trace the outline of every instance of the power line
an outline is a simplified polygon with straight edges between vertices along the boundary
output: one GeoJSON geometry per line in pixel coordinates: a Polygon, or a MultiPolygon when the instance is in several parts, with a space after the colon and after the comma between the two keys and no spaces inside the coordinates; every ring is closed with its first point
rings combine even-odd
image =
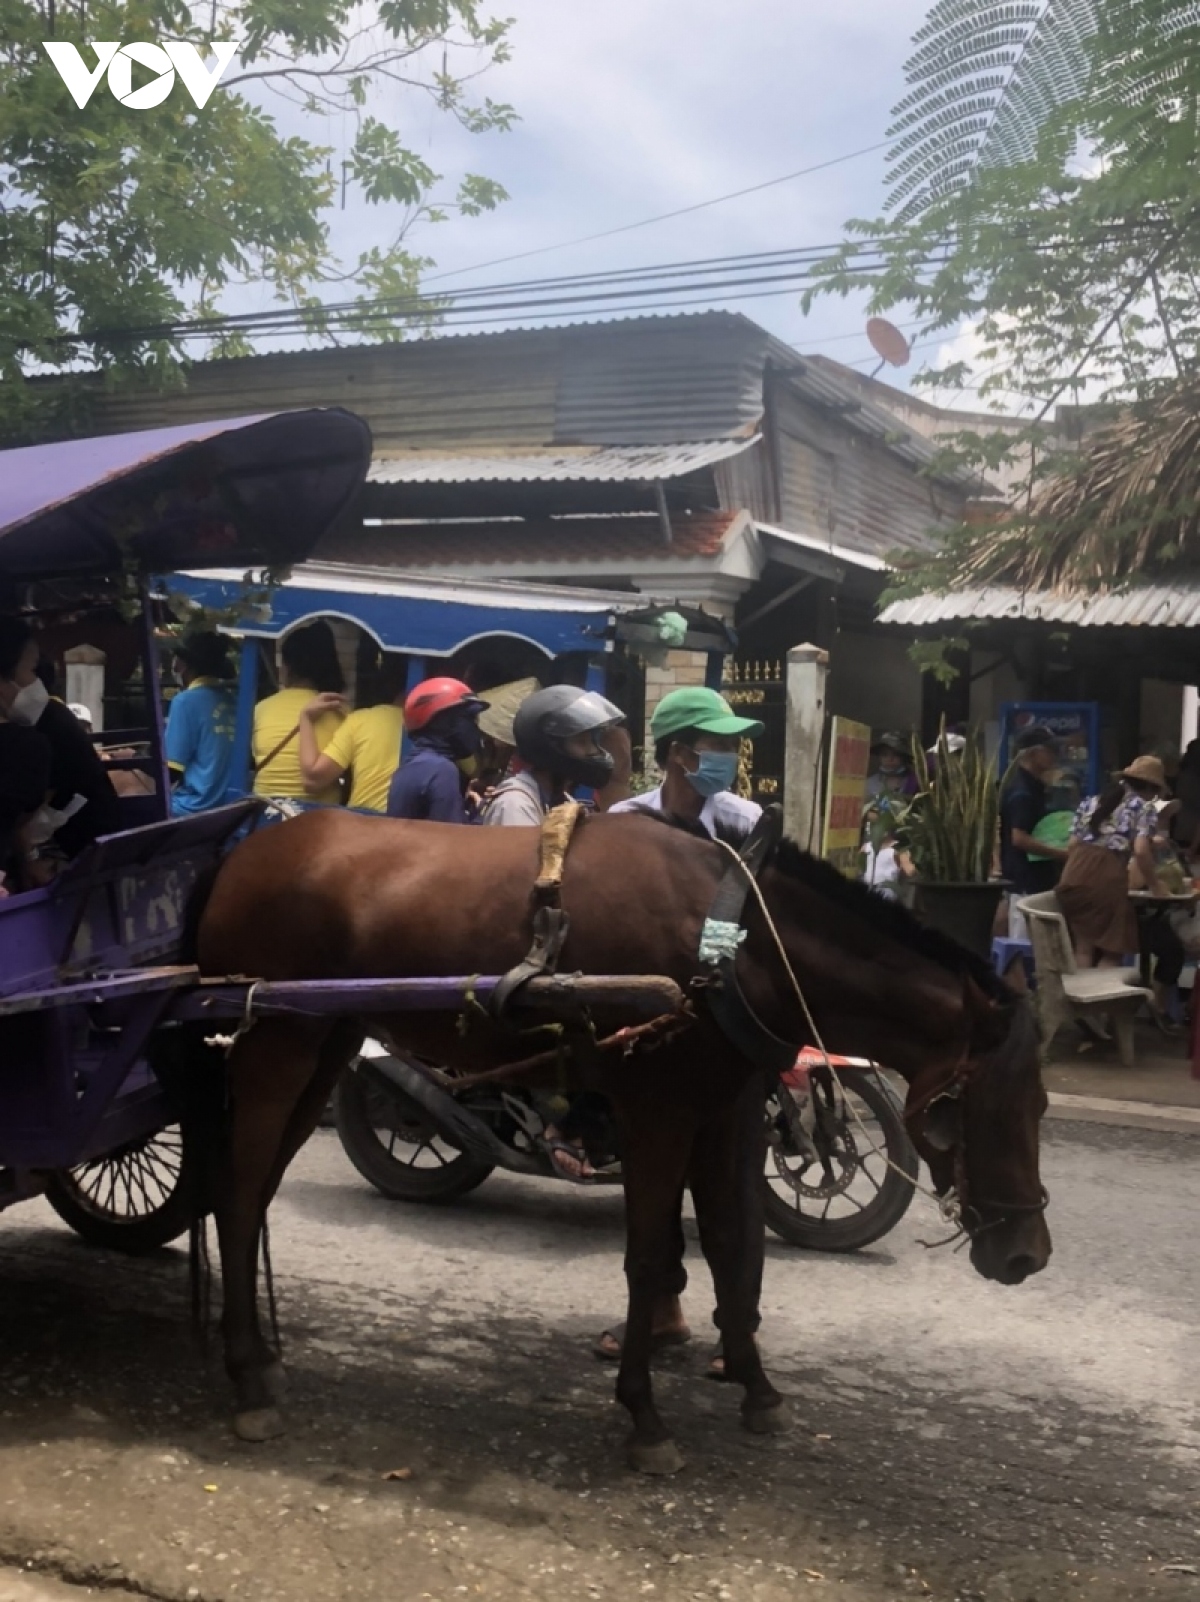
{"type": "Polygon", "coordinates": [[[888,147],[890,141],[884,140],[868,146],[757,184],[704,201],[600,232],[513,254],[434,275],[428,281],[439,281],[450,278],[612,237],[670,220],[753,194],[850,161],[888,147]]]}

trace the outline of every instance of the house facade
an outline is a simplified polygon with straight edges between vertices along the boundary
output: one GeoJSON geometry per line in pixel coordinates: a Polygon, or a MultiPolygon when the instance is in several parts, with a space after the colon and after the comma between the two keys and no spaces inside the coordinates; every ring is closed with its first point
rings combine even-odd
{"type": "MultiPolygon", "coordinates": [[[[770,682],[787,647],[809,640],[830,653],[829,709],[881,727],[919,728],[938,712],[898,633],[878,629],[874,616],[892,551],[926,548],[939,526],[959,516],[973,485],[937,472],[938,443],[901,410],[902,396],[826,359],[804,357],[738,313],[707,312],[199,362],[177,392],[91,391],[89,431],[112,432],[297,406],[346,406],[366,418],[374,434],[374,458],[359,514],[318,550],[322,561],[481,581],[500,579],[638,592],[716,614],[739,631],[738,682],[770,682]]],[[[706,669],[700,652],[657,651],[645,670],[643,714],[676,683],[697,682],[706,669]]]]}

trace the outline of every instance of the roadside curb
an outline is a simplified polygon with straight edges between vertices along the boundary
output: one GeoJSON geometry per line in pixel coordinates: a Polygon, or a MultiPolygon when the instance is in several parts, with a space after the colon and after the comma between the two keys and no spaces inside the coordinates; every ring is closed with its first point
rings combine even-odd
{"type": "Polygon", "coordinates": [[[1112,1126],[1147,1129],[1200,1136],[1200,1108],[1137,1102],[1050,1092],[1048,1117],[1055,1120],[1104,1124],[1112,1126]]]}

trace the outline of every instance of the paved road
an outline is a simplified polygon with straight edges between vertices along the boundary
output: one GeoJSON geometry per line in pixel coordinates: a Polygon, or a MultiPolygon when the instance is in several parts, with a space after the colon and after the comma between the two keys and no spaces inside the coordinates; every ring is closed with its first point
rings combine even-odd
{"type": "MultiPolygon", "coordinates": [[[[1052,1123],[1045,1160],[1056,1252],[1048,1272],[1016,1291],[984,1284],[958,1255],[921,1249],[938,1224],[923,1200],[879,1248],[849,1259],[770,1249],[763,1335],[773,1373],[793,1399],[791,1432],[766,1442],[737,1429],[735,1395],[702,1379],[704,1346],[663,1361],[661,1385],[690,1467],[673,1481],[642,1481],[621,1469],[623,1418],[610,1402],[611,1374],[588,1356],[588,1340],[620,1309],[620,1197],[498,1176],[454,1210],[418,1211],[377,1199],[347,1166],[331,1134],[319,1134],[297,1163],[273,1218],[273,1243],[293,1385],[291,1437],[263,1448],[237,1446],[224,1430],[224,1377],[189,1345],[186,1261],[178,1251],[132,1264],[83,1248],[37,1205],[0,1219],[0,1599],[33,1602],[122,1587],[151,1598],[296,1602],[452,1602],[456,1597],[780,1601],[801,1592],[874,1602],[913,1596],[972,1602],[1200,1597],[1197,1253],[1200,1183],[1195,1137],[1052,1123]]],[[[703,1335],[707,1299],[698,1273],[691,1311],[703,1335]]]]}

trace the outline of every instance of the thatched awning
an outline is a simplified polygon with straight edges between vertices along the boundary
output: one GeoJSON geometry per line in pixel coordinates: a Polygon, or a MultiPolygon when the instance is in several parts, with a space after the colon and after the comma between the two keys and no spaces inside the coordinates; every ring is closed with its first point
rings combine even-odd
{"type": "Polygon", "coordinates": [[[1021,589],[1103,591],[1150,579],[1200,578],[1200,384],[1182,382],[1148,402],[1138,404],[1087,440],[1073,466],[1041,483],[1027,512],[1019,506],[985,529],[964,530],[945,557],[940,582],[954,585],[1012,585],[1021,589]]]}

